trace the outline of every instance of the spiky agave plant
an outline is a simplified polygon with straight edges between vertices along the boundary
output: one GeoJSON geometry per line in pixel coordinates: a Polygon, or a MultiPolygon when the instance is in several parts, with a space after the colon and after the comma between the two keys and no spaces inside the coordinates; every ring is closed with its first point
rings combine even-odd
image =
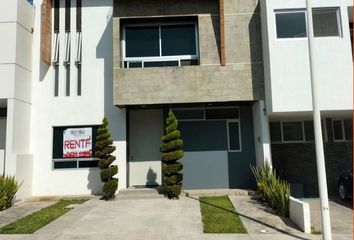
{"type": "Polygon", "coordinates": [[[178,122],[175,116],[170,109],[166,122],[166,126],[165,130],[167,134],[161,138],[163,143],[160,148],[160,150],[162,153],[162,162],[163,184],[163,188],[169,198],[178,198],[181,192],[183,176],[180,172],[183,168],[183,165],[177,161],[185,155],[182,149],[183,145],[183,141],[181,138],[181,133],[178,129],[178,122]]]}
{"type": "Polygon", "coordinates": [[[290,193],[290,185],[288,182],[277,177],[275,169],[272,169],[269,164],[265,164],[262,168],[259,169],[254,166],[250,166],[255,177],[257,184],[257,191],[260,196],[262,201],[266,201],[278,214],[285,217],[289,217],[290,193]]]}

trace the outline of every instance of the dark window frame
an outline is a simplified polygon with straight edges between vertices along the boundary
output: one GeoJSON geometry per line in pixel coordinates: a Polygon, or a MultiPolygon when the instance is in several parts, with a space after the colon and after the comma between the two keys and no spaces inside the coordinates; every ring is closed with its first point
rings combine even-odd
{"type": "MultiPolygon", "coordinates": [[[[346,127],[344,122],[347,120],[351,120],[352,123],[352,120],[350,119],[340,119],[334,118],[336,119],[332,119],[331,123],[332,127],[332,130],[331,128],[333,135],[332,133],[333,138],[333,142],[351,142],[352,140],[352,138],[349,138],[346,133],[346,127]],[[340,139],[336,139],[335,136],[335,132],[334,123],[335,121],[339,121],[341,125],[339,126],[341,126],[342,138],[340,139]]],[[[353,128],[353,125],[352,126],[353,128]]]]}
{"type": "Polygon", "coordinates": [[[306,9],[279,9],[274,11],[274,18],[275,34],[275,38],[279,40],[289,40],[302,39],[306,39],[308,34],[307,23],[307,14],[306,9]],[[286,14],[295,14],[298,13],[303,13],[304,15],[304,28],[305,26],[304,36],[297,36],[289,37],[291,36],[285,37],[280,37],[278,31],[279,30],[277,22],[277,15],[286,14]]]}
{"type": "MultiPolygon", "coordinates": [[[[98,128],[101,126],[99,125],[77,125],[73,126],[53,126],[52,129],[52,170],[63,170],[84,169],[94,169],[98,168],[98,164],[97,167],[80,167],[80,162],[83,162],[98,161],[99,159],[95,157],[95,145],[98,128]],[[60,132],[61,132],[60,141],[59,145],[62,144],[63,140],[63,131],[69,128],[92,128],[92,154],[93,156],[88,158],[86,157],[67,158],[63,158],[61,153],[61,157],[56,156],[59,153],[55,153],[55,144],[56,146],[55,141],[59,141],[60,140],[54,138],[56,137],[55,132],[56,130],[60,132]],[[64,168],[66,167],[57,168],[55,167],[55,163],[67,163],[72,162],[76,162],[76,167],[72,167],[64,168]]],[[[62,150],[62,145],[61,148],[62,150]]]]}
{"type": "MultiPolygon", "coordinates": [[[[271,143],[274,144],[303,143],[313,143],[316,141],[313,139],[309,139],[309,137],[306,133],[306,128],[305,123],[310,124],[309,126],[312,126],[312,130],[311,128],[309,129],[314,131],[313,126],[313,121],[310,119],[306,119],[302,120],[283,120],[273,121],[269,122],[269,135],[271,143]],[[302,124],[302,130],[303,140],[298,140],[290,141],[284,140],[283,125],[284,122],[301,122],[302,124]],[[270,137],[272,136],[270,124],[277,124],[279,128],[280,132],[280,140],[274,140],[270,137]]],[[[322,119],[321,121],[323,140],[323,142],[328,142],[328,137],[326,123],[325,119],[322,119]]],[[[314,132],[313,135],[314,137],[314,132]]]]}
{"type": "Polygon", "coordinates": [[[319,8],[312,8],[313,29],[313,34],[315,38],[342,38],[343,34],[341,16],[340,8],[338,7],[323,7],[319,8]],[[320,35],[322,36],[316,36],[316,29],[314,17],[314,12],[319,12],[322,11],[335,11],[336,17],[337,23],[336,21],[337,27],[337,35],[326,36],[320,35]]]}

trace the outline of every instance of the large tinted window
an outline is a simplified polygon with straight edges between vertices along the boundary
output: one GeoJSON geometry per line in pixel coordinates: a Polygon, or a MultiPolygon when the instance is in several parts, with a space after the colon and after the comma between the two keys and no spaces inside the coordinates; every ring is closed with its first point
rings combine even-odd
{"type": "Polygon", "coordinates": [[[306,25],[305,12],[303,11],[299,11],[297,12],[277,12],[276,15],[276,21],[277,37],[280,38],[294,38],[305,37],[307,36],[306,31],[306,25]]]}
{"type": "Polygon", "coordinates": [[[154,27],[127,27],[125,32],[126,36],[125,35],[126,43],[126,57],[145,57],[158,56],[160,55],[159,50],[159,27],[158,26],[154,27]]]}
{"type": "Polygon", "coordinates": [[[351,119],[345,119],[344,122],[345,138],[347,140],[352,140],[353,130],[353,126],[352,122],[353,123],[351,119]]]}
{"type": "Polygon", "coordinates": [[[302,122],[298,121],[300,122],[284,122],[282,123],[283,131],[283,140],[286,141],[302,141],[304,140],[302,126],[302,122]]]}
{"type": "Polygon", "coordinates": [[[271,141],[276,142],[281,142],[282,140],[281,131],[281,127],[280,122],[270,122],[269,127],[270,125],[270,135],[271,141]]]}
{"type": "Polygon", "coordinates": [[[317,37],[338,36],[340,36],[339,19],[339,9],[313,9],[312,13],[313,19],[313,24],[314,36],[317,37]]]}
{"type": "Polygon", "coordinates": [[[190,25],[166,26],[161,26],[161,40],[162,56],[185,55],[196,55],[196,45],[195,28],[195,24],[190,25]]]}
{"type": "Polygon", "coordinates": [[[334,120],[332,121],[333,127],[333,134],[334,140],[344,140],[343,131],[343,129],[342,120],[334,120]]]}
{"type": "Polygon", "coordinates": [[[241,150],[239,126],[239,122],[228,122],[228,127],[229,133],[228,131],[229,137],[229,150],[233,151],[237,151],[241,150]]]}

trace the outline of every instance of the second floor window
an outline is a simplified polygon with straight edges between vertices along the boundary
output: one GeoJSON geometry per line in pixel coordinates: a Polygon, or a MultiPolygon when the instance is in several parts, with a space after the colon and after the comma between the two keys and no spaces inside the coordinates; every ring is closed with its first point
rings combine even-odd
{"type": "Polygon", "coordinates": [[[146,25],[132,24],[125,24],[123,27],[122,47],[123,63],[123,68],[136,68],[157,67],[174,66],[197,65],[199,62],[198,39],[197,30],[197,24],[193,22],[179,23],[159,23],[146,25]]]}

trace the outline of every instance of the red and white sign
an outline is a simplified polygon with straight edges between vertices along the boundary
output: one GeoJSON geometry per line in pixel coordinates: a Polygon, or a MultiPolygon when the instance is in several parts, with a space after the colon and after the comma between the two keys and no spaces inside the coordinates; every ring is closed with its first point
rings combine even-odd
{"type": "Polygon", "coordinates": [[[63,133],[63,157],[66,158],[89,157],[92,157],[92,128],[67,128],[63,133]]]}

